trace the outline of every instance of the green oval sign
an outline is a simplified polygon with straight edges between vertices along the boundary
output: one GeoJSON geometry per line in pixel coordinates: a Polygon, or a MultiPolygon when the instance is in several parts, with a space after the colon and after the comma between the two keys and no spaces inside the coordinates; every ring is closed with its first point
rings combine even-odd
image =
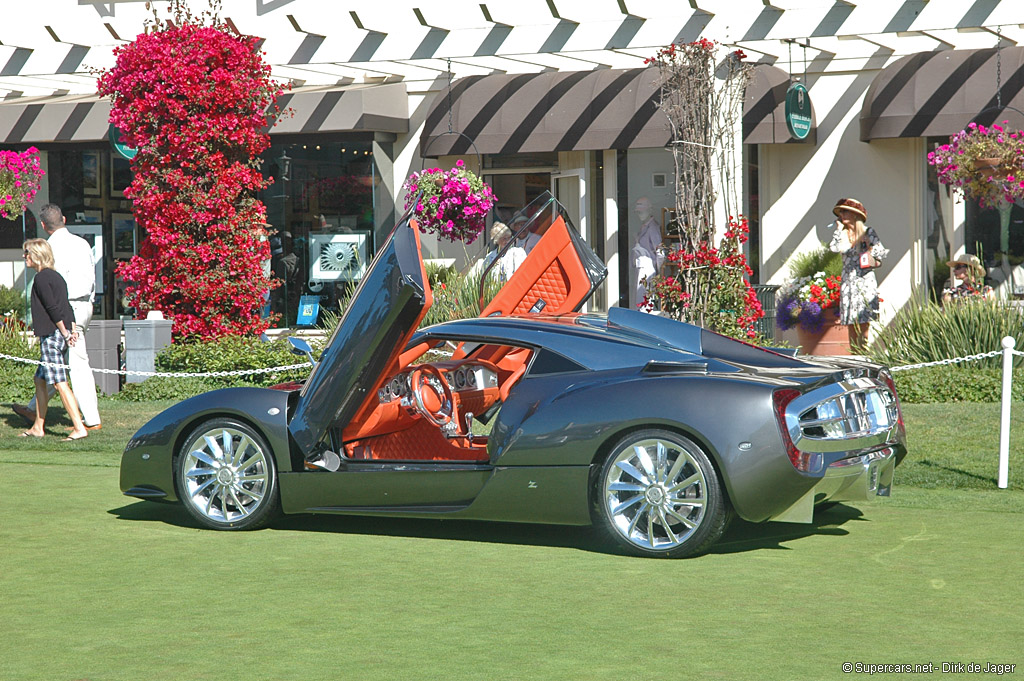
{"type": "Polygon", "coordinates": [[[128,146],[121,141],[121,132],[112,122],[109,126],[108,136],[112,149],[123,158],[130,160],[137,154],[137,149],[133,147],[128,146]]]}
{"type": "Polygon", "coordinates": [[[812,112],[809,94],[803,83],[795,82],[790,85],[786,93],[785,106],[785,118],[787,127],[792,137],[803,141],[809,134],[812,126],[812,112]]]}

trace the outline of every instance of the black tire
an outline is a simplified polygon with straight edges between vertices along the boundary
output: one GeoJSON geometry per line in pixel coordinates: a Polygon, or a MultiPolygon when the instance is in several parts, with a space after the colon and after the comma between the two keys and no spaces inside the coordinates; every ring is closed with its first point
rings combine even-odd
{"type": "Polygon", "coordinates": [[[280,509],[277,470],[272,452],[261,434],[242,422],[226,418],[215,418],[204,422],[192,431],[175,457],[174,473],[180,499],[188,512],[205,527],[222,530],[249,530],[265,526],[278,515],[280,509]]]}
{"type": "Polygon", "coordinates": [[[648,429],[630,433],[615,444],[598,471],[592,489],[592,512],[595,526],[607,541],[633,555],[666,558],[688,557],[703,553],[723,535],[731,516],[728,504],[713,463],[700,447],[689,439],[674,432],[657,429],[648,429]]]}

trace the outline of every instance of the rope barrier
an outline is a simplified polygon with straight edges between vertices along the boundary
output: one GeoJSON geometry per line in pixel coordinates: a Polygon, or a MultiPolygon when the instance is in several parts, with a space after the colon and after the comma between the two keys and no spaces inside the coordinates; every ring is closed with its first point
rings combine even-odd
{"type": "MultiPolygon", "coordinates": [[[[997,350],[989,352],[949,359],[945,359],[937,361],[891,367],[889,371],[894,372],[943,365],[949,365],[979,360],[1002,355],[1002,350],[997,350]]],[[[1020,355],[1024,354],[1018,351],[1014,351],[1014,354],[1020,355]]]]}
{"type": "MultiPolygon", "coordinates": [[[[145,376],[149,377],[158,376],[172,378],[201,377],[222,377],[239,376],[289,371],[305,368],[310,368],[310,364],[306,362],[298,364],[256,369],[206,372],[193,373],[189,372],[164,372],[92,368],[93,373],[114,374],[129,376],[145,376]]],[[[0,353],[0,359],[6,359],[22,363],[40,366],[59,367],[70,369],[70,365],[30,359],[0,353]]]]}
{"type": "MultiPolygon", "coordinates": [[[[112,374],[131,376],[159,376],[171,378],[200,377],[227,377],[291,371],[310,367],[309,362],[297,364],[255,369],[206,372],[165,372],[105,369],[101,368],[92,368],[93,373],[112,374]]],[[[1002,354],[1000,350],[966,356],[923,363],[890,367],[890,372],[896,372],[934,366],[950,365],[969,362],[998,356],[1002,354]]],[[[0,353],[0,359],[6,359],[21,363],[70,369],[70,365],[47,362],[0,353]]],[[[1011,350],[1012,355],[1024,356],[1024,351],[1011,350]]]]}

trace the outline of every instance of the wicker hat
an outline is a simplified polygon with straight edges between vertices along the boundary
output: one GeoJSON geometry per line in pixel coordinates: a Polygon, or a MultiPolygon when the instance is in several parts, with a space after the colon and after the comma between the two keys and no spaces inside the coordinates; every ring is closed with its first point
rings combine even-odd
{"type": "Polygon", "coordinates": [[[977,275],[983,278],[986,274],[986,270],[978,257],[972,254],[964,254],[959,256],[955,259],[945,263],[952,269],[959,265],[965,265],[977,275]]]}
{"type": "Polygon", "coordinates": [[[851,198],[840,198],[833,209],[833,213],[838,217],[841,210],[847,210],[860,215],[862,219],[866,220],[867,218],[866,210],[863,204],[858,200],[851,198]]]}

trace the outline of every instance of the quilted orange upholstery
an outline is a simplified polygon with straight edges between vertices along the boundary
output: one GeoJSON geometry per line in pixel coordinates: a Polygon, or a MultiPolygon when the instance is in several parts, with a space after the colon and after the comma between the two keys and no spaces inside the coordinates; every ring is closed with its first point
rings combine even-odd
{"type": "Polygon", "coordinates": [[[406,430],[377,437],[368,438],[344,445],[347,455],[353,459],[394,460],[426,460],[487,461],[486,438],[475,438],[472,447],[465,438],[446,439],[436,427],[424,420],[419,420],[416,424],[406,430]]]}
{"type": "Polygon", "coordinates": [[[531,288],[528,296],[521,300],[514,309],[512,314],[527,314],[539,298],[545,300],[545,312],[549,306],[554,311],[566,300],[569,289],[569,282],[568,277],[564,269],[557,260],[541,276],[531,288]]]}

